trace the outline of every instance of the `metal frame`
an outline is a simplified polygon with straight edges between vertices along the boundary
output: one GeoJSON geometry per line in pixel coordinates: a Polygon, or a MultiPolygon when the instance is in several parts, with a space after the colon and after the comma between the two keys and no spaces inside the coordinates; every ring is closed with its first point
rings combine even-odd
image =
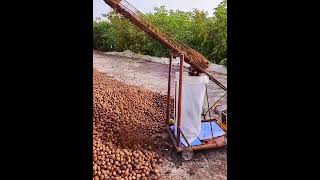
{"type": "MultiPolygon", "coordinates": [[[[156,26],[147,21],[143,18],[143,14],[135,8],[128,2],[125,0],[105,0],[103,1],[124,17],[130,21],[137,27],[149,35],[153,39],[158,41],[165,46],[171,51],[170,56],[168,84],[167,111],[166,121],[170,136],[177,150],[179,151],[183,150],[180,144],[180,133],[182,133],[180,129],[181,121],[181,111],[182,103],[180,98],[182,94],[183,64],[184,61],[190,64],[193,70],[199,73],[203,73],[208,75],[209,79],[221,88],[226,91],[228,91],[226,87],[212,76],[206,69],[208,67],[209,61],[202,55],[200,53],[174,38],[170,37],[169,34],[159,30],[156,26]],[[178,125],[177,130],[177,139],[175,139],[169,126],[170,112],[170,87],[172,68],[172,60],[173,56],[178,54],[173,54],[172,52],[180,53],[177,55],[180,56],[179,79],[179,90],[178,97],[179,95],[178,106],[178,116],[177,120],[178,125]]],[[[208,144],[196,146],[192,147],[193,150],[197,150],[215,148],[220,147],[220,143],[215,143],[213,144],[208,144]]],[[[216,138],[218,142],[220,138],[216,138]]]]}
{"type": "MultiPolygon", "coordinates": [[[[193,146],[187,141],[183,133],[180,128],[181,126],[182,121],[181,116],[182,103],[183,83],[183,70],[184,54],[176,54],[170,51],[169,56],[169,65],[168,80],[168,84],[167,103],[166,128],[177,152],[181,152],[185,149],[190,148],[194,151],[209,149],[219,148],[225,146],[226,144],[226,135],[214,138],[212,138],[213,142],[214,143],[200,144],[202,145],[193,146]],[[179,72],[179,82],[178,99],[178,107],[177,111],[178,115],[177,122],[177,137],[176,139],[170,127],[170,113],[171,115],[170,109],[171,87],[172,65],[172,59],[175,57],[180,57],[179,72]],[[186,141],[188,146],[187,147],[181,146],[181,142],[180,135],[182,135],[185,140],[186,141]]],[[[212,117],[209,117],[209,119],[205,119],[206,120],[201,122],[207,122],[218,121],[215,119],[210,119],[212,117]]],[[[217,125],[220,126],[219,122],[217,125]]],[[[207,112],[204,114],[207,114],[208,110],[207,112]]],[[[209,108],[209,103],[208,106],[209,108]]]]}

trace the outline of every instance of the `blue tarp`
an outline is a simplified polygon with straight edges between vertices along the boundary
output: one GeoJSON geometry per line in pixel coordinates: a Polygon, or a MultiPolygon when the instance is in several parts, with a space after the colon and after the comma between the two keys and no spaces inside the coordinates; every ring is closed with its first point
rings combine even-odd
{"type": "MultiPolygon", "coordinates": [[[[206,139],[210,139],[214,137],[218,137],[226,134],[225,133],[215,122],[202,122],[201,125],[201,131],[198,137],[202,140],[206,139]],[[212,127],[212,132],[211,129],[211,125],[212,127]]],[[[201,142],[198,138],[192,142],[191,143],[192,146],[196,146],[201,144],[201,142]]],[[[181,136],[180,141],[181,139],[181,145],[187,146],[187,144],[184,139],[182,135],[181,136]]],[[[171,128],[173,132],[175,137],[177,136],[175,130],[176,129],[174,125],[170,127],[171,128]]]]}

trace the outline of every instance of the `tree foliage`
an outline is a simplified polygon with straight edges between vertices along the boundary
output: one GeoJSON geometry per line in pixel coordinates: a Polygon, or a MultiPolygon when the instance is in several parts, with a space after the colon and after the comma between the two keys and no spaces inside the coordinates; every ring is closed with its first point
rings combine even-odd
{"type": "MultiPolygon", "coordinates": [[[[172,37],[184,43],[200,52],[211,61],[215,63],[227,64],[227,1],[223,0],[215,10],[213,16],[209,16],[207,12],[202,11],[195,9],[190,12],[186,12],[175,10],[168,10],[163,6],[155,8],[153,13],[148,13],[142,17],[151,22],[158,27],[158,28],[172,37]]],[[[159,43],[134,26],[132,23],[125,19],[120,15],[114,12],[111,12],[106,15],[106,20],[100,21],[93,20],[93,49],[104,51],[119,51],[130,50],[137,53],[155,56],[166,57],[168,53],[167,49],[159,43]]]]}

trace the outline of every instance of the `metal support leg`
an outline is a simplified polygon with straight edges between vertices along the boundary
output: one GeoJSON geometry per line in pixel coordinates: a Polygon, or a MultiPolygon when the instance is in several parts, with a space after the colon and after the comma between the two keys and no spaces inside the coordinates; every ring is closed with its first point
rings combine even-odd
{"type": "Polygon", "coordinates": [[[184,55],[182,54],[178,57],[180,57],[180,61],[179,78],[179,86],[178,103],[178,112],[177,129],[177,144],[179,148],[180,146],[180,133],[181,119],[182,111],[181,113],[182,105],[182,91],[183,93],[182,89],[183,85],[182,86],[183,78],[183,69],[184,55]]]}
{"type": "Polygon", "coordinates": [[[167,116],[166,118],[168,119],[166,119],[168,127],[170,125],[169,121],[170,117],[170,98],[171,82],[172,66],[172,60],[173,56],[171,52],[169,55],[169,66],[168,81],[168,85],[167,100],[167,116]]]}

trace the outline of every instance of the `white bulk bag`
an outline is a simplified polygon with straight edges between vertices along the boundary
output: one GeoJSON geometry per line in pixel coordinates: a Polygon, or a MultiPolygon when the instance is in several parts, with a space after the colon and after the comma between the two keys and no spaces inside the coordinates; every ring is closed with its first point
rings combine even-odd
{"type": "MultiPolygon", "coordinates": [[[[202,110],[206,89],[205,84],[209,83],[209,79],[207,75],[193,76],[189,76],[188,73],[183,73],[183,80],[182,85],[183,83],[182,94],[182,110],[180,128],[188,142],[191,144],[194,140],[196,140],[200,133],[201,129],[201,116],[202,110]]],[[[174,129],[174,133],[177,138],[177,131],[178,111],[179,77],[179,72],[176,72],[175,77],[175,120],[176,118],[174,129]]],[[[187,144],[181,135],[181,143],[187,146],[187,144]]]]}

